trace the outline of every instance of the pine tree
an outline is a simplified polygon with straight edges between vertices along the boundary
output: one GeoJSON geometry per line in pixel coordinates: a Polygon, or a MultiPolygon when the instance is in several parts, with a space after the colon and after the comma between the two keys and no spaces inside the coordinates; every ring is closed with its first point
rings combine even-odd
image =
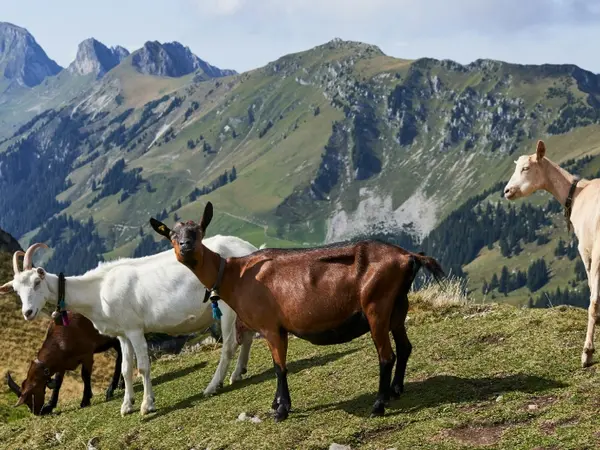
{"type": "Polygon", "coordinates": [[[490,289],[491,291],[497,289],[499,286],[499,281],[496,273],[494,273],[491,280],[490,285],[490,289]]]}
{"type": "Polygon", "coordinates": [[[564,256],[566,253],[565,242],[564,242],[561,237],[558,242],[554,252],[555,256],[560,257],[564,256]]]}
{"type": "Polygon", "coordinates": [[[503,266],[499,282],[499,286],[498,291],[506,296],[509,291],[508,287],[509,281],[509,274],[507,266],[503,266]]]}
{"type": "Polygon", "coordinates": [[[143,237],[144,235],[144,231],[142,226],[140,226],[139,231],[139,236],[143,237]]]}

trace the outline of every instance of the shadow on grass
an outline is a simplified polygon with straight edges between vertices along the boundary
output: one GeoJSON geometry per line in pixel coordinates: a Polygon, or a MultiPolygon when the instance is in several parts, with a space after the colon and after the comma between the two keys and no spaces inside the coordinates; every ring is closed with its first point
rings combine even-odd
{"type": "MultiPolygon", "coordinates": [[[[290,374],[297,373],[310,368],[324,365],[360,350],[360,348],[343,351],[299,360],[290,362],[287,367],[290,374]]],[[[232,385],[229,385],[218,391],[218,396],[231,391],[244,388],[250,385],[259,384],[268,380],[275,380],[275,374],[274,369],[269,369],[257,374],[256,374],[237,382],[232,385]]],[[[168,407],[159,409],[156,413],[144,420],[152,420],[169,413],[175,410],[184,409],[195,406],[196,402],[201,401],[205,398],[202,391],[168,407]]],[[[271,399],[265,399],[266,404],[270,405],[271,399]]]]}
{"type": "MultiPolygon", "coordinates": [[[[158,376],[156,378],[152,378],[152,386],[156,386],[176,379],[190,374],[204,368],[207,364],[207,361],[202,361],[191,366],[182,368],[178,370],[168,372],[158,376]]],[[[140,381],[134,385],[134,392],[143,392],[143,385],[140,381]]]]}
{"type": "MultiPolygon", "coordinates": [[[[453,376],[435,376],[422,381],[406,383],[404,392],[398,400],[392,400],[386,410],[386,415],[392,415],[417,411],[424,408],[435,407],[445,404],[470,402],[489,401],[501,394],[511,392],[520,392],[530,394],[542,392],[547,390],[566,387],[566,384],[553,380],[533,375],[521,374],[515,374],[506,376],[475,378],[465,378],[453,376]]],[[[342,410],[353,415],[363,417],[369,417],[376,397],[376,392],[369,394],[364,394],[349,400],[312,407],[300,412],[335,410],[342,410]]]]}

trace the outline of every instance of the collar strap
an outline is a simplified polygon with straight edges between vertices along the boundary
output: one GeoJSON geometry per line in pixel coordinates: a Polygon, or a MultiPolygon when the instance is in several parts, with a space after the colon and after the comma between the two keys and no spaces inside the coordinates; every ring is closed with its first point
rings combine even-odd
{"type": "Polygon", "coordinates": [[[63,326],[69,326],[69,321],[66,309],[65,301],[66,279],[63,273],[61,271],[58,276],[58,295],[56,309],[52,314],[52,318],[53,318],[56,325],[60,325],[62,323],[63,326]]]}
{"type": "Polygon", "coordinates": [[[573,197],[580,177],[575,176],[571,185],[567,198],[565,202],[565,207],[564,216],[567,222],[568,231],[571,231],[571,223],[570,218],[572,210],[573,201],[573,197]]]}
{"type": "Polygon", "coordinates": [[[223,276],[226,262],[224,258],[219,255],[220,260],[220,264],[216,280],[213,286],[210,290],[206,288],[205,296],[203,302],[204,303],[210,299],[214,303],[220,298],[218,292],[220,288],[222,281],[223,276]]]}

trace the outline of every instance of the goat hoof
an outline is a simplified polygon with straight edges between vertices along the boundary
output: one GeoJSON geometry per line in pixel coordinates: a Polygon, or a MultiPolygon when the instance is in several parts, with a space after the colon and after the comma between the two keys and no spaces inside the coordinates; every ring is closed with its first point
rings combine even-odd
{"type": "Polygon", "coordinates": [[[112,399],[113,397],[113,391],[111,390],[107,390],[105,396],[105,400],[108,401],[112,399]]]}
{"type": "Polygon", "coordinates": [[[400,397],[404,390],[402,385],[393,385],[391,388],[391,393],[390,391],[391,398],[396,399],[400,397]]]}
{"type": "Polygon", "coordinates": [[[80,403],[80,407],[83,408],[88,407],[92,404],[91,403],[88,399],[88,401],[83,401],[80,403]]]}
{"type": "Polygon", "coordinates": [[[385,406],[383,401],[378,400],[374,405],[371,413],[371,417],[380,417],[384,415],[385,411],[385,406]]]}
{"type": "Polygon", "coordinates": [[[275,420],[276,422],[280,422],[287,419],[288,417],[289,412],[285,405],[280,404],[277,409],[275,415],[275,420]]]}
{"type": "Polygon", "coordinates": [[[204,396],[207,397],[214,395],[217,393],[217,388],[209,385],[205,390],[203,393],[204,396]]]}
{"type": "Polygon", "coordinates": [[[247,372],[247,368],[243,368],[241,371],[241,375],[245,375],[247,372]]]}
{"type": "Polygon", "coordinates": [[[46,415],[51,414],[54,408],[54,405],[53,405],[48,404],[43,406],[40,412],[40,415],[46,415]]]}
{"type": "Polygon", "coordinates": [[[590,367],[593,363],[593,359],[594,349],[584,349],[581,356],[581,363],[583,368],[585,368],[590,367]]]}
{"type": "Polygon", "coordinates": [[[121,408],[121,415],[124,416],[132,413],[133,411],[133,406],[130,402],[130,404],[123,404],[121,408]]]}
{"type": "Polygon", "coordinates": [[[156,409],[153,403],[154,402],[143,402],[141,406],[141,410],[140,411],[141,415],[145,415],[156,411],[156,409]]]}

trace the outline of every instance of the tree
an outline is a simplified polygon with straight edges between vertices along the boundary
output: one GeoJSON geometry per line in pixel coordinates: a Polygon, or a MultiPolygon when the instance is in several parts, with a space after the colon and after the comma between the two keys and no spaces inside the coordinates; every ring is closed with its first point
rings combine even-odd
{"type": "Polygon", "coordinates": [[[554,252],[555,256],[560,257],[564,256],[566,253],[565,242],[564,242],[561,237],[558,242],[554,252]]]}
{"type": "Polygon", "coordinates": [[[498,291],[506,296],[509,291],[509,274],[507,266],[503,266],[499,282],[499,286],[498,291]]]}
{"type": "Polygon", "coordinates": [[[233,166],[231,171],[229,175],[229,182],[233,182],[237,177],[237,174],[235,166],[233,166]]]}
{"type": "Polygon", "coordinates": [[[482,287],[482,294],[485,295],[489,293],[489,286],[486,280],[484,279],[482,287]]]}
{"type": "Polygon", "coordinates": [[[139,236],[143,237],[144,235],[144,231],[142,226],[140,226],[139,231],[139,236]]]}
{"type": "Polygon", "coordinates": [[[494,273],[491,280],[490,285],[490,290],[493,290],[498,288],[499,286],[499,281],[496,273],[494,273]]]}

